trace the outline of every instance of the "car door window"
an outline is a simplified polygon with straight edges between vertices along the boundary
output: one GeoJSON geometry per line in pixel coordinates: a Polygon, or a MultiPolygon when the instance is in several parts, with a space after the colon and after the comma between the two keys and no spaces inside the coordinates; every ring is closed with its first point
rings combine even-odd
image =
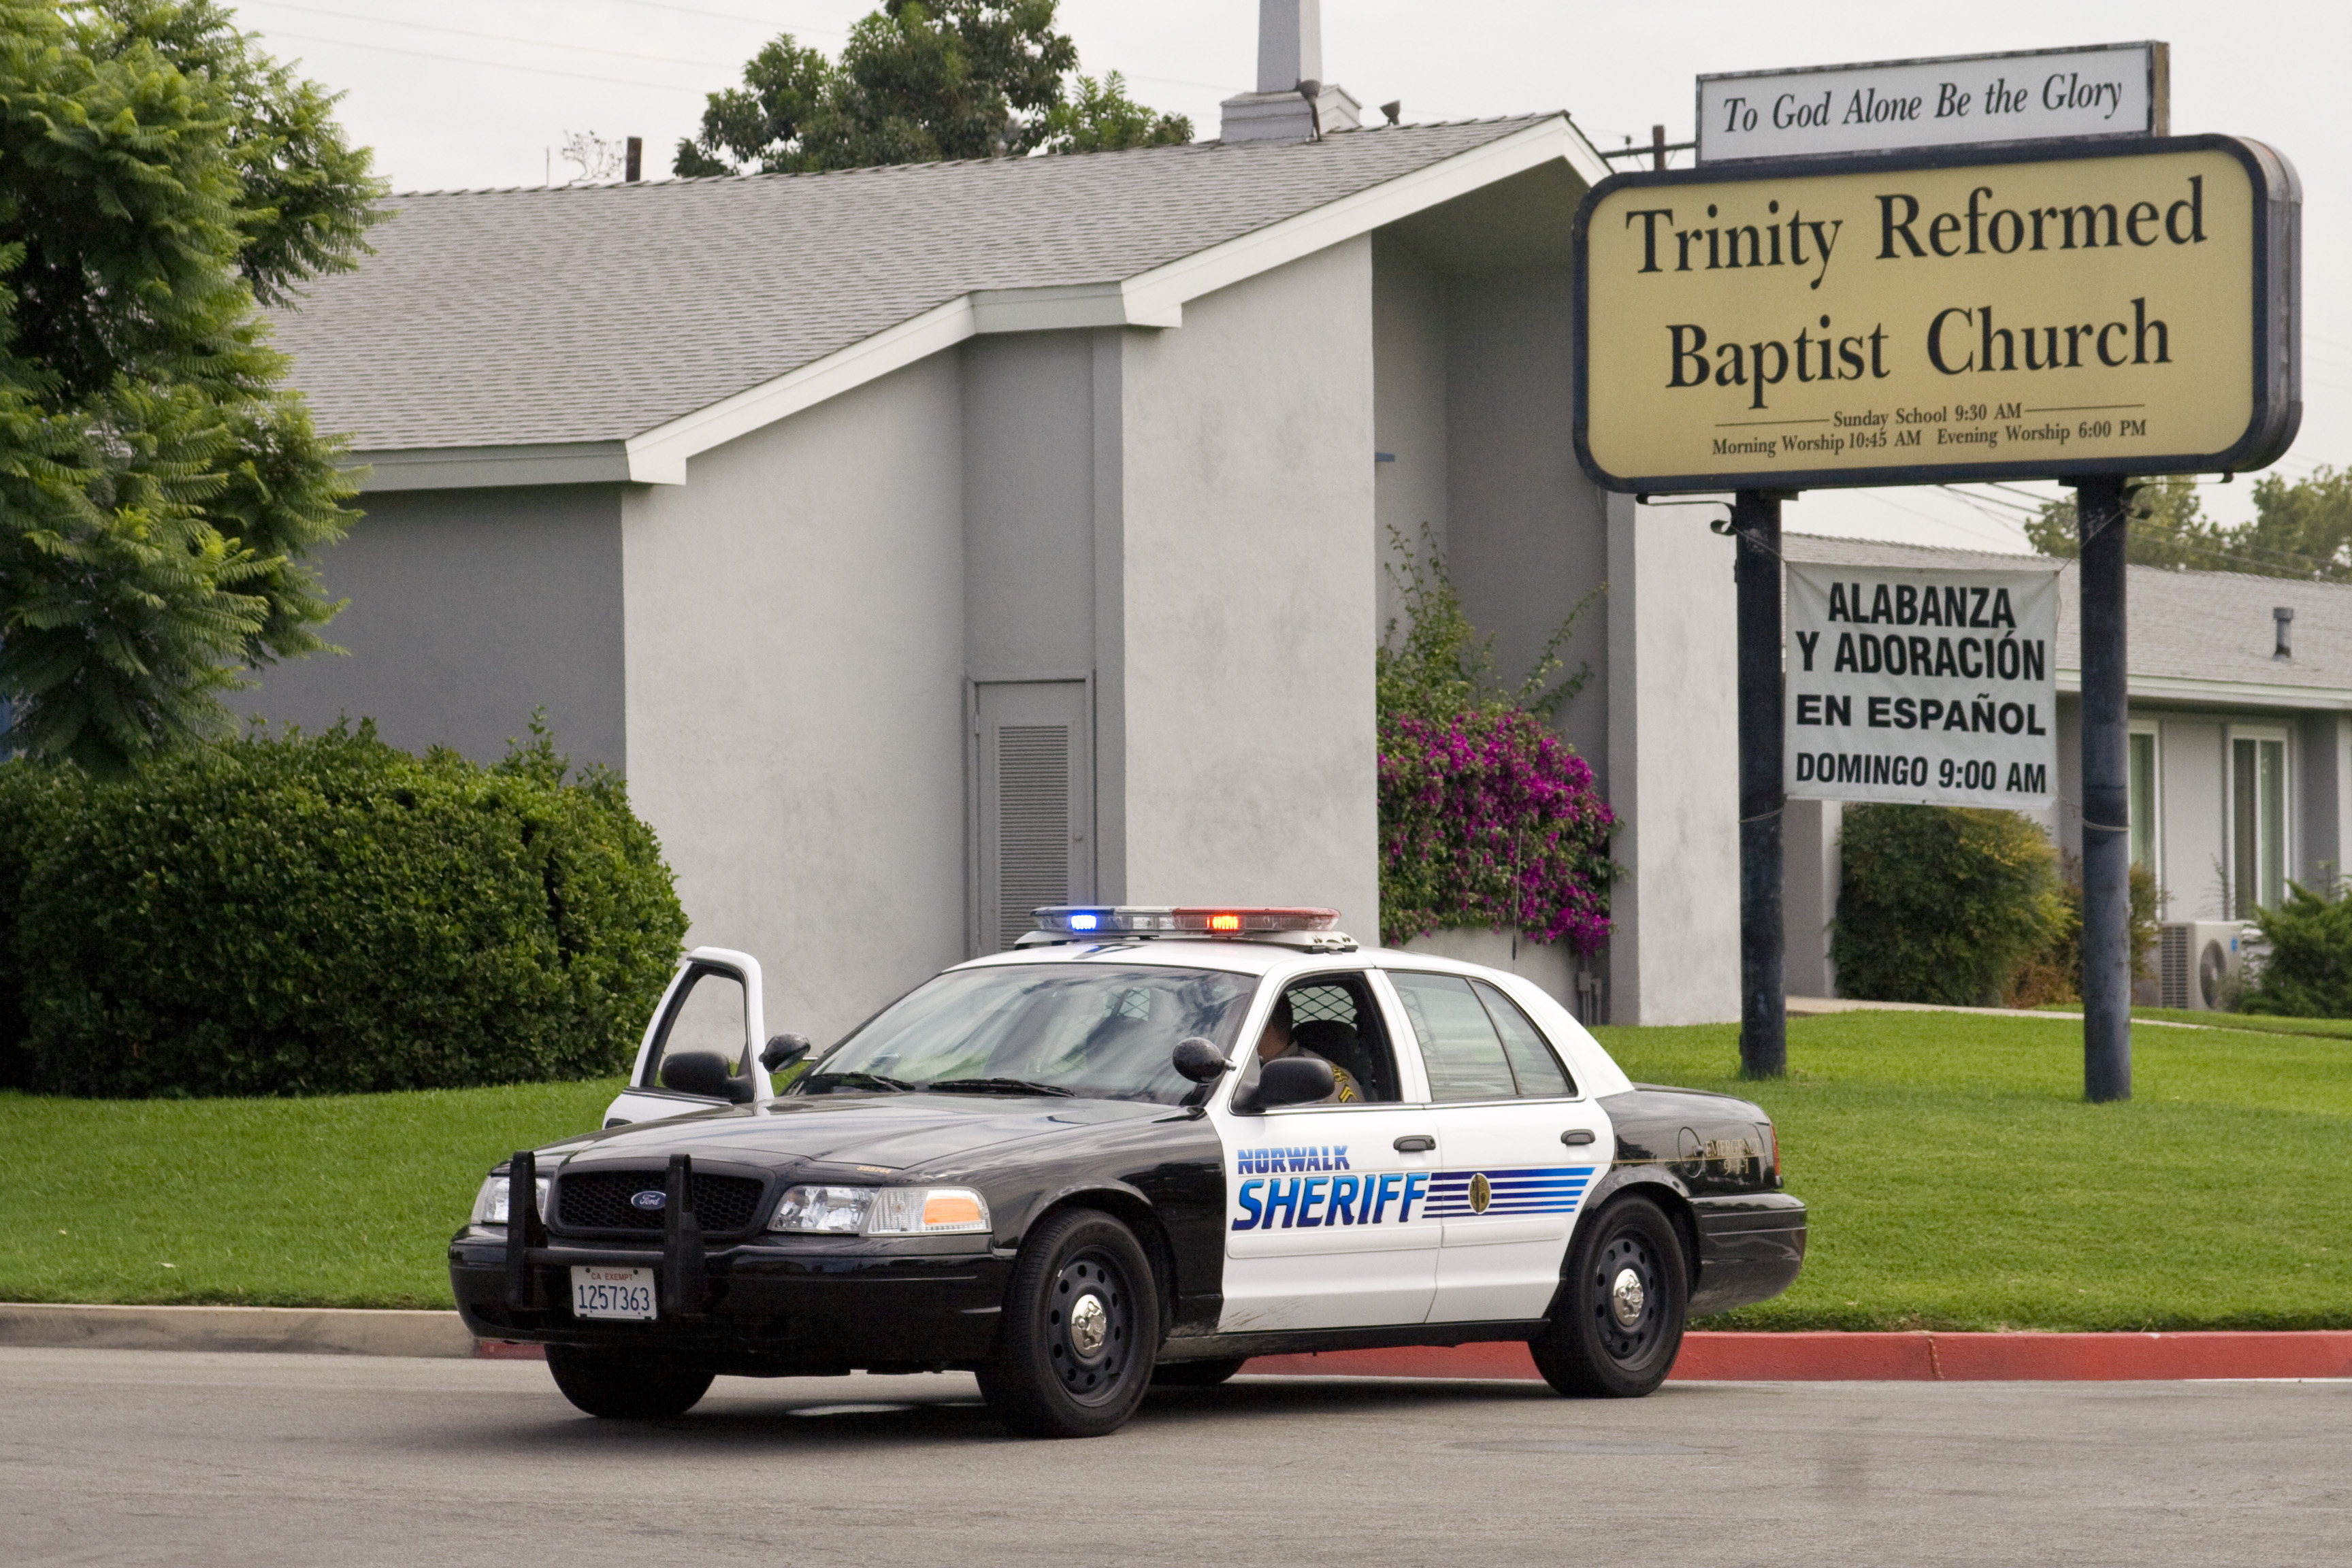
{"type": "Polygon", "coordinates": [[[1306,977],[1285,987],[1292,1043],[1298,1050],[1322,1058],[1352,1079],[1359,1099],[1367,1103],[1395,1103],[1402,1098],[1393,1055],[1381,1020],[1381,1013],[1361,973],[1341,973],[1306,977]]]}
{"type": "Polygon", "coordinates": [[[690,1052],[709,1053],[723,1059],[730,1075],[741,1075],[749,1047],[745,989],[740,977],[724,970],[699,968],[674,999],[646,1063],[643,1085],[649,1088],[663,1084],[662,1067],[669,1058],[690,1052]]]}
{"type": "Polygon", "coordinates": [[[1570,1097],[1576,1092],[1571,1079],[1528,1016],[1498,988],[1483,980],[1472,984],[1500,1037],[1521,1097],[1570,1097]]]}
{"type": "Polygon", "coordinates": [[[1391,977],[1419,1040],[1434,1101],[1444,1102],[1516,1098],[1518,1089],[1503,1042],[1486,1009],[1465,978],[1454,975],[1391,971],[1391,977]]]}

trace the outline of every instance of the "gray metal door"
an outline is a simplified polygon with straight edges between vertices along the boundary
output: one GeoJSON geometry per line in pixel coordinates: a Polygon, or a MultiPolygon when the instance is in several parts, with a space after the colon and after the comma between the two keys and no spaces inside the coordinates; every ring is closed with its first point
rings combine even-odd
{"type": "Polygon", "coordinates": [[[1089,901],[1094,896],[1090,741],[1087,683],[1081,681],[984,682],[976,686],[978,875],[976,946],[979,952],[1001,951],[1034,927],[1031,912],[1036,906],[1089,901]]]}

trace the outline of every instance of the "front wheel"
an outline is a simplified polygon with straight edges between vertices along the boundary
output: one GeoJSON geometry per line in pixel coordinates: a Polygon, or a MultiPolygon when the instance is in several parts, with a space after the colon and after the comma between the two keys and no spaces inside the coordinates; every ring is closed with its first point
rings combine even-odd
{"type": "Polygon", "coordinates": [[[579,1409],[595,1417],[656,1420],[682,1415],[705,1396],[714,1374],[667,1358],[557,1344],[547,1346],[547,1365],[560,1390],[579,1409]]]}
{"type": "Polygon", "coordinates": [[[1573,1243],[1555,1310],[1544,1332],[1529,1342],[1531,1354],[1549,1384],[1563,1394],[1596,1397],[1639,1397],[1650,1394],[1665,1379],[1679,1352],[1687,1304],[1687,1275],[1682,1241],[1671,1219],[1649,1199],[1625,1196],[1612,1204],[1580,1229],[1573,1243]]]}
{"type": "Polygon", "coordinates": [[[1125,1225],[1099,1211],[1077,1209],[1053,1215],[1032,1232],[1015,1266],[1003,1311],[998,1352],[978,1373],[982,1392],[991,1408],[1016,1433],[1042,1438],[1108,1436],[1129,1421],[1150,1384],[1160,1323],[1154,1280],[1143,1249],[1125,1225]]]}

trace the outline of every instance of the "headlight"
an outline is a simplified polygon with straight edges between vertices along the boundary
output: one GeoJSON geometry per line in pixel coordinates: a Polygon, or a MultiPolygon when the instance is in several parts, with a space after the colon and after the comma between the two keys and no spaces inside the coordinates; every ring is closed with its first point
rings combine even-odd
{"type": "Polygon", "coordinates": [[[805,1184],[788,1188],[767,1228],[777,1232],[884,1236],[989,1231],[990,1215],[984,1200],[975,1190],[961,1188],[876,1188],[805,1184]]]}
{"type": "MultiPolygon", "coordinates": [[[[478,1194],[470,1220],[474,1225],[506,1226],[509,1219],[509,1178],[502,1174],[494,1174],[485,1180],[478,1194]]],[[[535,1210],[543,1220],[546,1214],[551,1177],[543,1175],[535,1178],[535,1210]]]]}

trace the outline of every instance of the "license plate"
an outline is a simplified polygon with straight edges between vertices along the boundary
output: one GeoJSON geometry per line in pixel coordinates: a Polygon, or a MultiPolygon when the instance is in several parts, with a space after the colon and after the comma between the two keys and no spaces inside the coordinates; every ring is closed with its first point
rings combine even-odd
{"type": "Polygon", "coordinates": [[[576,1318],[650,1321],[656,1318],[655,1271],[652,1268],[618,1268],[574,1265],[571,1269],[573,1310],[576,1318]]]}

